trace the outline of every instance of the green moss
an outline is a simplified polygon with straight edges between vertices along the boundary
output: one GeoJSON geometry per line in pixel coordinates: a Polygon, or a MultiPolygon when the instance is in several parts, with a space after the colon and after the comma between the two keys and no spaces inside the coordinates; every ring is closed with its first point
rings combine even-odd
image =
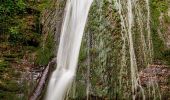
{"type": "MultiPolygon", "coordinates": [[[[169,63],[169,59],[168,61],[169,58],[166,57],[165,54],[166,47],[163,41],[160,37],[158,33],[158,28],[164,33],[166,32],[163,32],[167,29],[160,29],[160,23],[159,21],[160,13],[166,13],[168,9],[168,1],[166,0],[161,1],[157,0],[151,0],[151,16],[152,14],[151,19],[152,17],[151,24],[152,37],[153,43],[154,55],[154,59],[155,61],[159,60],[163,62],[169,63]]],[[[167,21],[168,23],[169,18],[167,16],[163,16],[166,18],[164,19],[166,23],[167,21]]]]}
{"type": "MultiPolygon", "coordinates": [[[[4,1],[0,1],[0,5],[3,7],[0,6],[0,21],[3,23],[0,23],[0,40],[2,40],[0,44],[0,49],[3,51],[0,54],[0,100],[26,100],[28,99],[28,95],[32,89],[33,87],[28,86],[28,80],[24,82],[20,80],[21,76],[22,73],[19,71],[24,71],[25,67],[30,67],[24,64],[28,64],[26,63],[23,64],[23,59],[27,61],[28,62],[33,59],[34,54],[37,50],[39,60],[37,61],[39,65],[43,65],[47,64],[50,59],[53,55],[53,36],[51,35],[48,36],[44,47],[40,47],[40,43],[42,43],[41,35],[41,28],[40,23],[41,13],[46,7],[47,6],[51,6],[46,3],[53,0],[43,0],[42,2],[38,3],[32,4],[28,1],[20,0],[11,1],[13,0],[6,0],[4,1]],[[6,9],[5,14],[3,10],[3,9],[6,9]],[[21,67],[24,69],[17,69],[21,67]],[[23,98],[17,98],[21,96],[23,98]]],[[[35,1],[37,0],[32,0],[35,1]]]]}
{"type": "Polygon", "coordinates": [[[8,92],[0,91],[0,99],[3,100],[20,100],[16,94],[12,92],[8,92]]]}
{"type": "Polygon", "coordinates": [[[0,68],[5,68],[9,66],[9,63],[7,62],[2,59],[0,59],[0,68]]]}
{"type": "Polygon", "coordinates": [[[86,59],[87,55],[87,48],[85,48],[85,44],[86,45],[83,41],[82,43],[79,56],[79,61],[82,62],[86,59]]]}
{"type": "Polygon", "coordinates": [[[27,7],[27,8],[31,8],[35,10],[40,11],[40,12],[46,9],[47,8],[51,7],[51,2],[50,1],[52,0],[41,0],[40,2],[36,2],[35,0],[33,1],[29,1],[27,7]]]}
{"type": "Polygon", "coordinates": [[[54,55],[54,38],[53,40],[54,36],[50,33],[49,33],[45,42],[43,46],[39,48],[38,52],[37,50],[37,55],[36,64],[40,65],[44,65],[48,64],[48,63],[50,60],[54,55]]]}
{"type": "Polygon", "coordinates": [[[37,9],[40,11],[42,11],[49,7],[50,5],[50,0],[42,0],[44,1],[40,1],[42,2],[37,5],[37,9]]]}
{"type": "Polygon", "coordinates": [[[152,36],[153,40],[154,54],[154,58],[156,59],[160,59],[161,61],[162,57],[162,52],[164,49],[164,44],[162,40],[160,38],[157,32],[153,31],[152,36]]]}
{"type": "Polygon", "coordinates": [[[9,81],[8,79],[6,82],[6,79],[4,84],[0,84],[0,86],[1,90],[6,91],[15,92],[19,91],[19,87],[17,82],[13,80],[9,81]]]}

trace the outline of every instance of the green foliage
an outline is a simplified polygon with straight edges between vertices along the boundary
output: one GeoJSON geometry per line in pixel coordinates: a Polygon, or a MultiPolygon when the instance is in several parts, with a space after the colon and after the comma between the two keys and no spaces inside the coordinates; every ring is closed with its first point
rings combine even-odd
{"type": "Polygon", "coordinates": [[[86,59],[87,55],[86,56],[87,52],[87,48],[85,48],[85,44],[82,43],[81,48],[83,49],[80,49],[79,57],[79,61],[82,62],[86,59]]]}
{"type": "Polygon", "coordinates": [[[0,91],[0,99],[3,100],[20,100],[16,95],[15,93],[11,92],[6,92],[2,91],[4,92],[0,91]]]}
{"type": "Polygon", "coordinates": [[[40,4],[36,5],[38,10],[41,11],[47,8],[49,9],[51,7],[51,3],[50,0],[42,0],[40,4]]]}
{"type": "Polygon", "coordinates": [[[168,0],[151,0],[152,9],[153,8],[155,9],[152,11],[156,10],[160,12],[166,12],[168,8],[168,0]]]}
{"type": "Polygon", "coordinates": [[[21,40],[22,38],[22,33],[21,35],[19,27],[15,26],[14,27],[10,27],[9,29],[10,35],[10,40],[11,38],[12,42],[16,42],[21,40]]]}
{"type": "MultiPolygon", "coordinates": [[[[24,16],[26,16],[26,10],[27,6],[25,0],[1,0],[0,3],[0,22],[3,22],[1,23],[0,24],[0,30],[1,34],[0,35],[7,36],[7,41],[9,40],[11,43],[16,44],[24,44],[28,45],[31,44],[31,45],[35,43],[36,47],[38,45],[40,40],[36,37],[39,37],[36,31],[32,30],[30,30],[32,26],[28,24],[32,22],[27,22],[27,20],[25,20],[24,16]]],[[[34,22],[34,19],[30,20],[32,21],[33,20],[34,22]]],[[[39,23],[39,19],[38,22],[36,23],[39,23]]]]}
{"type": "Polygon", "coordinates": [[[28,94],[30,93],[30,86],[26,85],[28,84],[28,80],[19,80],[22,78],[20,74],[24,75],[20,71],[24,72],[26,67],[30,67],[25,63],[23,64],[21,59],[26,59],[26,62],[34,62],[34,59],[33,59],[36,55],[36,50],[39,49],[37,52],[38,52],[38,56],[40,55],[39,59],[41,59],[41,62],[37,62],[41,65],[48,62],[52,56],[52,49],[48,49],[53,47],[52,46],[52,40],[49,40],[54,36],[48,36],[44,48],[40,50],[38,47],[42,40],[41,41],[42,33],[41,35],[40,18],[40,14],[41,12],[36,10],[37,6],[36,5],[33,9],[29,4],[28,0],[0,0],[0,39],[2,39],[2,42],[0,42],[0,51],[3,50],[0,54],[0,100],[24,100],[28,99],[28,94]],[[20,69],[18,71],[18,68],[22,68],[20,69]]]}
{"type": "Polygon", "coordinates": [[[36,64],[40,65],[44,65],[48,64],[48,63],[50,60],[54,55],[53,50],[54,52],[54,44],[53,35],[49,33],[45,42],[42,47],[38,50],[37,55],[36,64]]]}
{"type": "Polygon", "coordinates": [[[3,14],[7,14],[13,16],[11,15],[19,13],[25,10],[26,6],[25,2],[22,0],[1,0],[0,3],[0,15],[3,14]]]}
{"type": "Polygon", "coordinates": [[[22,0],[16,0],[16,4],[19,11],[24,11],[26,7],[26,3],[22,0]]]}
{"type": "Polygon", "coordinates": [[[40,42],[40,37],[39,39],[40,35],[40,34],[32,32],[30,33],[32,34],[28,34],[22,33],[25,29],[21,26],[22,27],[18,26],[13,26],[15,27],[10,27],[9,32],[9,37],[10,35],[9,40],[9,41],[16,44],[16,43],[29,45],[34,46],[38,47],[36,46],[38,46],[40,42]]]}
{"type": "Polygon", "coordinates": [[[160,38],[157,32],[157,30],[153,31],[155,30],[153,28],[152,35],[153,40],[154,54],[154,59],[161,60],[162,60],[162,52],[164,49],[164,45],[165,47],[164,43],[160,38]]]}
{"type": "Polygon", "coordinates": [[[13,77],[17,77],[15,75],[16,75],[19,73],[15,74],[13,73],[15,73],[9,66],[9,62],[5,61],[4,59],[0,59],[0,99],[3,100],[11,100],[13,99],[18,100],[16,95],[15,92],[19,92],[19,87],[17,82],[10,77],[9,73],[12,75],[14,75],[13,77]]]}
{"type": "MultiPolygon", "coordinates": [[[[167,0],[159,1],[161,0],[151,0],[151,16],[152,14],[151,18],[152,16],[151,26],[152,36],[153,44],[154,56],[154,60],[165,60],[166,62],[165,56],[164,58],[163,52],[166,48],[165,49],[165,45],[163,41],[160,37],[158,33],[158,28],[160,29],[160,20],[159,22],[160,13],[165,12],[163,13],[167,12],[168,8],[168,5],[167,0]]],[[[162,29],[160,30],[165,30],[166,29],[162,29]]],[[[168,22],[168,18],[166,18],[167,20],[168,22]]]]}
{"type": "Polygon", "coordinates": [[[19,100],[18,96],[16,96],[16,92],[20,93],[19,92],[19,90],[20,90],[17,82],[12,80],[4,80],[4,82],[1,81],[0,84],[0,99],[5,100],[19,100]]]}
{"type": "Polygon", "coordinates": [[[16,81],[12,80],[11,81],[8,80],[4,83],[6,84],[0,84],[0,86],[1,90],[6,91],[14,92],[19,91],[18,83],[16,81]]]}

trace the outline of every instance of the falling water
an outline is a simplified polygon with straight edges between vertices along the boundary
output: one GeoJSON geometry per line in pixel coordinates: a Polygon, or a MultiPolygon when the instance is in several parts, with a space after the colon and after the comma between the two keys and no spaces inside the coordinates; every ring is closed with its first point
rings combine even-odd
{"type": "Polygon", "coordinates": [[[57,57],[57,67],[55,71],[53,73],[49,83],[46,100],[63,100],[68,92],[70,88],[76,72],[78,59],[81,42],[85,26],[85,22],[86,23],[89,10],[92,3],[92,0],[67,0],[66,11],[65,17],[62,29],[59,47],[57,57]]]}
{"type": "Polygon", "coordinates": [[[129,48],[130,55],[131,73],[132,87],[133,99],[135,99],[135,89],[137,89],[137,74],[136,76],[137,71],[137,67],[135,54],[134,49],[133,41],[132,32],[133,18],[132,5],[133,1],[132,0],[128,0],[127,8],[128,10],[128,31],[129,41],[130,47],[129,45],[130,50],[129,48]]]}
{"type": "Polygon", "coordinates": [[[118,11],[120,16],[122,29],[122,39],[124,42],[123,46],[122,47],[123,54],[122,59],[122,63],[126,62],[125,55],[125,36],[128,36],[127,41],[128,39],[129,45],[130,61],[131,77],[132,83],[132,87],[133,99],[135,99],[135,90],[136,90],[138,85],[137,80],[138,79],[137,72],[137,66],[135,54],[134,49],[133,39],[132,32],[133,32],[132,29],[134,22],[133,23],[133,18],[132,5],[134,2],[132,0],[128,0],[127,3],[127,17],[125,20],[122,13],[123,7],[122,9],[121,1],[119,0],[117,0],[116,3],[118,11]],[[124,33],[126,34],[123,34],[124,33]]]}
{"type": "Polygon", "coordinates": [[[121,31],[123,44],[122,47],[122,57],[120,75],[120,85],[122,85],[122,78],[121,74],[123,73],[123,68],[125,65],[127,61],[126,58],[126,43],[128,42],[129,53],[130,61],[131,80],[132,89],[133,97],[134,100],[136,97],[137,88],[139,88],[143,98],[144,100],[145,98],[144,90],[140,84],[140,82],[138,72],[138,68],[134,46],[134,41],[133,34],[136,34],[136,31],[133,30],[139,30],[140,36],[140,40],[142,44],[142,49],[144,62],[146,66],[148,66],[152,60],[152,45],[150,27],[150,13],[149,0],[143,0],[145,1],[137,0],[123,0],[125,1],[119,0],[115,0],[116,9],[118,10],[119,15],[121,22],[121,31]],[[147,27],[145,29],[144,26],[146,22],[147,27]],[[143,10],[147,11],[145,15],[144,13],[143,10]],[[141,6],[141,2],[142,4],[144,1],[144,5],[141,6]],[[139,27],[135,27],[136,23],[139,27]],[[147,36],[146,34],[147,32],[147,36]]]}

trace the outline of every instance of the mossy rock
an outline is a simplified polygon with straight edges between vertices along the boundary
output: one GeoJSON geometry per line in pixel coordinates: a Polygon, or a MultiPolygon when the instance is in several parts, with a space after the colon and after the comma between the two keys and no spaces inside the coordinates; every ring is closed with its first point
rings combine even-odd
{"type": "Polygon", "coordinates": [[[51,52],[49,48],[45,47],[44,49],[40,49],[37,51],[37,55],[35,63],[39,65],[47,65],[49,62],[52,57],[53,59],[53,52],[51,52]]]}
{"type": "Polygon", "coordinates": [[[0,91],[0,100],[19,100],[18,96],[16,96],[16,94],[12,92],[8,92],[0,91]]]}
{"type": "Polygon", "coordinates": [[[54,57],[54,47],[55,45],[54,40],[54,36],[50,33],[49,33],[44,43],[45,44],[38,49],[40,50],[37,50],[36,61],[34,62],[38,65],[47,65],[48,63],[51,59],[52,58],[54,57]]]}
{"type": "Polygon", "coordinates": [[[10,80],[12,81],[5,81],[0,83],[0,90],[12,92],[16,92],[20,90],[18,83],[14,80],[10,80]]]}

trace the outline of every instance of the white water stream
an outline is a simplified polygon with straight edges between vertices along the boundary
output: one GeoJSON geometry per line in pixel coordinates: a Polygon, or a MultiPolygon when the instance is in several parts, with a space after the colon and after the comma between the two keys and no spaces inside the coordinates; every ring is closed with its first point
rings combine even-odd
{"type": "MultiPolygon", "coordinates": [[[[144,89],[141,87],[138,74],[138,68],[137,64],[135,51],[134,44],[134,40],[135,28],[140,31],[141,37],[140,41],[141,40],[144,59],[144,61],[146,64],[148,66],[152,60],[152,45],[150,27],[150,13],[149,0],[143,0],[145,1],[145,5],[141,6],[139,2],[141,0],[127,0],[123,1],[119,0],[115,0],[115,5],[118,11],[120,18],[121,22],[121,26],[122,32],[121,30],[123,43],[122,48],[122,53],[123,51],[121,66],[121,72],[119,73],[122,73],[124,64],[126,64],[126,48],[125,43],[126,45],[126,40],[127,40],[129,48],[130,64],[131,78],[132,90],[132,94],[133,100],[137,99],[136,98],[137,88],[139,88],[142,94],[142,96],[143,100],[145,100],[145,98],[144,89]],[[143,12],[143,15],[141,14],[143,9],[143,6],[146,10],[146,16],[143,12]],[[135,25],[135,21],[139,27],[136,28],[134,25],[135,25]],[[144,23],[148,24],[147,25],[147,27],[145,29],[144,23]],[[147,32],[147,35],[144,35],[144,31],[147,32]],[[147,19],[144,19],[145,18],[147,19]]],[[[121,74],[120,76],[120,81],[121,79],[121,74]]],[[[122,86],[121,80],[120,83],[122,86]]]]}
{"type": "Polygon", "coordinates": [[[46,100],[61,100],[65,99],[66,95],[68,92],[72,84],[73,79],[74,79],[77,67],[77,65],[79,53],[81,43],[84,30],[88,15],[89,10],[93,0],[67,0],[66,8],[66,12],[63,25],[61,34],[59,47],[57,57],[57,67],[55,71],[54,71],[50,80],[47,92],[46,100]]]}
{"type": "MultiPolygon", "coordinates": [[[[65,99],[68,94],[75,76],[76,71],[77,69],[77,65],[80,47],[84,30],[87,19],[88,13],[93,0],[67,0],[66,8],[66,12],[63,25],[61,34],[59,47],[57,57],[57,67],[55,71],[54,71],[50,80],[47,93],[46,100],[61,100],[65,99]]],[[[126,49],[128,49],[130,65],[129,70],[130,68],[131,82],[131,88],[132,96],[133,100],[137,98],[137,92],[138,88],[139,90],[142,95],[143,100],[145,100],[145,92],[143,88],[141,86],[138,73],[137,57],[135,51],[135,41],[134,36],[135,32],[135,28],[134,24],[140,26],[136,29],[140,31],[140,38],[143,52],[144,62],[146,62],[146,65],[149,65],[152,59],[152,45],[150,27],[150,15],[149,0],[143,0],[145,1],[145,5],[141,6],[141,5],[137,3],[141,0],[114,0],[115,2],[116,7],[118,11],[121,22],[121,32],[123,44],[122,45],[122,56],[120,72],[120,85],[122,88],[122,79],[123,75],[122,74],[125,67],[128,61],[126,52],[127,53],[126,49]],[[143,6],[147,10],[146,14],[143,15],[142,12],[143,6]],[[145,28],[144,24],[145,25],[146,23],[147,27],[145,28]]],[[[86,91],[87,99],[88,99],[90,87],[90,77],[89,79],[90,71],[90,56],[88,56],[87,80],[87,86],[86,91]]],[[[103,0],[101,4],[101,2],[99,2],[100,6],[100,11],[102,11],[103,0]]],[[[100,17],[99,15],[100,19],[101,21],[101,15],[100,17]]],[[[90,54],[88,50],[88,55],[90,54]]]]}

